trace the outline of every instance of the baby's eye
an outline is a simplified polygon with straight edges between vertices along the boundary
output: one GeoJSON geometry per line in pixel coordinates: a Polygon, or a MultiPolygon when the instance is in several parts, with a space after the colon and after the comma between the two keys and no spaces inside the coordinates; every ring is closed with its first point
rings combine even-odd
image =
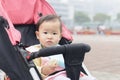
{"type": "Polygon", "coordinates": [[[56,35],[58,33],[53,33],[53,35],[56,35]]]}
{"type": "Polygon", "coordinates": [[[47,32],[42,32],[45,34],[47,34],[47,32]]]}

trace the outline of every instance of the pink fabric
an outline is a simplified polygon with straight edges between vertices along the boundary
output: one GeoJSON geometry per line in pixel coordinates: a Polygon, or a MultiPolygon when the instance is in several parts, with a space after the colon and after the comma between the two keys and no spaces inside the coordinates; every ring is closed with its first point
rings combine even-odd
{"type": "Polygon", "coordinates": [[[0,4],[0,16],[2,16],[7,19],[9,24],[10,28],[6,30],[10,39],[11,42],[14,46],[16,43],[16,41],[20,41],[21,37],[21,36],[20,32],[15,29],[9,18],[7,14],[2,6],[1,1],[0,4]]]}
{"type": "MultiPolygon", "coordinates": [[[[44,15],[51,14],[56,14],[54,10],[50,4],[49,6],[49,3],[45,0],[1,0],[2,4],[7,12],[9,17],[10,17],[11,20],[13,24],[28,24],[35,23],[37,22],[39,18],[38,14],[41,13],[44,15]]],[[[62,28],[63,32],[63,37],[69,40],[73,40],[73,39],[70,32],[66,27],[64,24],[62,28]]]]}
{"type": "MultiPolygon", "coordinates": [[[[48,77],[44,80],[70,80],[70,79],[66,77],[66,71],[60,71],[62,72],[57,73],[54,75],[48,77]]],[[[95,80],[95,78],[94,77],[90,77],[86,75],[82,72],[80,72],[80,80],[95,80]]]]}
{"type": "Polygon", "coordinates": [[[9,17],[10,17],[10,18],[12,22],[12,23],[17,24],[27,24],[36,23],[38,21],[39,17],[39,15],[37,14],[42,13],[44,15],[51,14],[55,14],[55,12],[51,6],[44,0],[1,0],[2,4],[7,12],[9,17]]]}
{"type": "Polygon", "coordinates": [[[9,17],[10,17],[11,20],[13,24],[30,24],[34,22],[34,16],[37,15],[39,14],[37,13],[38,14],[34,14],[34,12],[36,9],[37,4],[41,3],[39,1],[41,0],[2,0],[2,4],[7,12],[9,17]]]}

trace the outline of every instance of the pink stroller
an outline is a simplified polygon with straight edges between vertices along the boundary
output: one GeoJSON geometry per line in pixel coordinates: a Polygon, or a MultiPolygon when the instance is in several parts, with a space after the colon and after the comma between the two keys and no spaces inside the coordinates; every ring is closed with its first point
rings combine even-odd
{"type": "MultiPolygon", "coordinates": [[[[64,54],[63,55],[65,62],[65,67],[67,75],[71,80],[79,80],[80,71],[84,72],[87,76],[87,74],[86,70],[82,67],[82,61],[83,63],[85,53],[90,51],[90,46],[86,44],[81,43],[77,44],[70,44],[64,45],[57,47],[46,48],[39,51],[35,53],[32,53],[32,55],[27,54],[27,51],[24,50],[24,46],[20,44],[18,44],[20,40],[20,35],[19,37],[14,34],[11,30],[16,31],[19,35],[19,32],[13,28],[11,28],[12,23],[11,25],[9,18],[7,17],[6,16],[8,15],[3,15],[0,17],[0,43],[1,41],[0,46],[1,44],[0,49],[1,49],[0,52],[1,57],[0,58],[0,69],[1,69],[9,76],[10,80],[42,80],[41,76],[37,70],[36,67],[32,61],[32,59],[39,57],[42,57],[52,55],[56,55],[52,53],[60,54],[64,54]],[[73,56],[74,51],[77,54],[73,56]],[[29,56],[29,59],[25,57],[28,56],[29,56]],[[5,16],[5,17],[6,18],[2,17],[3,16],[5,16]],[[8,23],[7,21],[8,19],[8,23]],[[49,52],[46,52],[47,51],[49,52]]],[[[67,36],[63,34],[63,40],[60,42],[63,44],[65,44],[72,40],[70,35],[67,35],[67,36]]],[[[68,33],[69,33],[65,27],[62,29],[68,33]]],[[[4,10],[3,13],[5,13],[4,10]]]]}
{"type": "Polygon", "coordinates": [[[90,46],[86,44],[82,43],[74,44],[68,44],[55,47],[51,47],[42,49],[40,51],[33,53],[30,56],[21,44],[19,44],[15,46],[12,45],[9,38],[7,33],[6,30],[10,28],[9,27],[7,21],[2,17],[0,17],[0,26],[1,24],[0,33],[0,38],[1,36],[0,43],[1,41],[0,45],[3,45],[1,46],[0,47],[0,55],[1,53],[0,62],[0,69],[1,69],[9,76],[11,80],[42,80],[41,76],[36,68],[36,67],[32,61],[32,59],[39,57],[43,57],[53,55],[59,54],[63,54],[64,59],[65,63],[65,69],[67,76],[68,77],[72,80],[79,80],[80,72],[85,72],[85,74],[87,74],[84,69],[83,67],[82,69],[82,63],[84,59],[85,53],[90,51],[90,46]],[[76,55],[73,55],[73,53],[76,53],[76,55]]]}

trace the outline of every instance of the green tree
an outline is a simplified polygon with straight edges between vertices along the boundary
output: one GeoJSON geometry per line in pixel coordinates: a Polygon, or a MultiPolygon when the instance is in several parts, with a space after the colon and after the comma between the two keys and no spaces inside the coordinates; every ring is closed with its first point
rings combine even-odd
{"type": "Polygon", "coordinates": [[[88,15],[83,12],[75,12],[74,19],[75,23],[80,24],[91,21],[88,15]]]}
{"type": "Polygon", "coordinates": [[[119,23],[120,21],[120,13],[118,13],[116,19],[119,23]]]}
{"type": "Polygon", "coordinates": [[[108,15],[103,13],[98,13],[93,17],[93,21],[94,21],[98,22],[103,23],[107,21],[110,21],[111,19],[112,18],[108,15]]]}

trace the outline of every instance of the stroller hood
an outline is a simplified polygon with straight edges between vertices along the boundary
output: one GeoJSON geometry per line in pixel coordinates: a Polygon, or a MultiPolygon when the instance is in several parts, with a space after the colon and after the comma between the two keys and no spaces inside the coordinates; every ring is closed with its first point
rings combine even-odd
{"type": "MultiPolygon", "coordinates": [[[[10,40],[14,46],[16,43],[17,40],[19,42],[21,38],[21,36],[20,32],[16,30],[13,26],[13,25],[10,20],[6,12],[2,6],[1,1],[0,4],[0,16],[2,16],[7,19],[9,25],[9,29],[6,30],[10,39],[10,40]]],[[[1,26],[0,25],[0,27],[1,27],[1,26]]]]}
{"type": "MultiPolygon", "coordinates": [[[[38,14],[42,13],[43,17],[45,15],[52,14],[56,14],[56,13],[52,6],[45,0],[33,0],[33,2],[30,0],[16,0],[18,1],[14,0],[2,0],[0,1],[1,3],[4,7],[4,8],[9,16],[11,21],[12,21],[13,24],[31,24],[35,23],[36,24],[39,19],[40,18],[38,14]],[[12,5],[12,3],[16,4],[17,5],[12,5]],[[29,10],[26,10],[27,9],[29,10]]],[[[62,27],[63,25],[62,30],[63,30],[62,33],[62,37],[63,37],[68,40],[72,41],[73,40],[70,32],[63,23],[62,27]]],[[[15,33],[12,29],[10,33],[13,32],[15,33]]],[[[14,35],[16,34],[12,34],[10,35],[14,35]]],[[[14,36],[13,37],[14,39],[14,36]]]]}

